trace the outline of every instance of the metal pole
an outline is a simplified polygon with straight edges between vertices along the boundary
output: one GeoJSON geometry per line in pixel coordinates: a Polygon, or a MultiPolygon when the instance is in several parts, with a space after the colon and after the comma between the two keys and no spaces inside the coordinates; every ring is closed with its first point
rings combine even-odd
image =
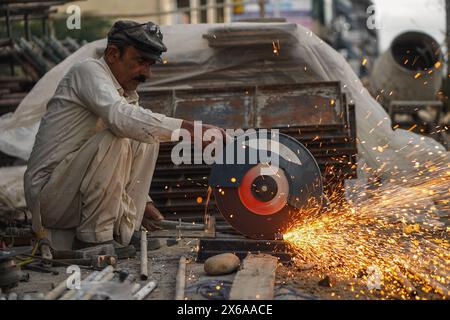
{"type": "Polygon", "coordinates": [[[216,0],[207,0],[207,23],[213,23],[217,22],[216,0]]]}
{"type": "Polygon", "coordinates": [[[42,32],[44,37],[48,35],[47,21],[47,17],[44,17],[42,20],[42,32]]]}
{"type": "MultiPolygon", "coordinates": [[[[6,22],[7,36],[10,41],[12,41],[12,34],[10,17],[10,13],[8,8],[6,8],[5,16],[6,20],[6,22]]],[[[13,62],[10,62],[10,70],[11,76],[13,76],[15,75],[14,64],[13,62]]]]}
{"type": "Polygon", "coordinates": [[[259,0],[260,14],[260,18],[264,18],[265,16],[265,0],[259,0]]]}
{"type": "Polygon", "coordinates": [[[81,289],[77,290],[76,289],[72,289],[67,292],[63,295],[61,296],[60,300],[70,300],[74,297],[79,293],[79,290],[84,290],[84,287],[90,282],[97,276],[99,272],[97,271],[93,271],[95,272],[90,273],[86,278],[81,281],[81,289]]]}
{"type": "Polygon", "coordinates": [[[25,14],[24,19],[25,35],[26,40],[30,41],[29,40],[31,39],[31,35],[29,22],[29,18],[28,14],[25,14]]]}
{"type": "Polygon", "coordinates": [[[176,282],[176,291],[175,300],[184,300],[185,296],[185,287],[186,267],[186,259],[183,255],[179,260],[178,273],[177,271],[176,282]]]}
{"type": "Polygon", "coordinates": [[[137,300],[142,300],[146,297],[155,289],[157,284],[156,281],[151,281],[148,283],[137,292],[135,293],[134,298],[137,300]]]}
{"type": "Polygon", "coordinates": [[[141,254],[141,265],[140,276],[141,280],[147,280],[148,278],[148,266],[147,245],[147,232],[143,230],[141,232],[140,250],[141,254]]]}
{"type": "Polygon", "coordinates": [[[197,24],[200,22],[199,19],[199,11],[200,1],[198,0],[190,0],[190,23],[193,24],[197,24]]]}
{"type": "Polygon", "coordinates": [[[9,38],[11,38],[11,28],[10,13],[8,8],[7,7],[5,15],[6,19],[7,36],[9,38]]]}
{"type": "Polygon", "coordinates": [[[232,20],[232,11],[233,5],[232,0],[224,0],[224,22],[226,23],[230,23],[232,20]]]}

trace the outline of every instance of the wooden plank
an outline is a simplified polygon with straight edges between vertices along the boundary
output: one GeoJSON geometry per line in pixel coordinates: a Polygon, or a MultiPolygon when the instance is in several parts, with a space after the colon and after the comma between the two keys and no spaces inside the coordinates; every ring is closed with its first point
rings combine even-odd
{"type": "Polygon", "coordinates": [[[230,294],[230,300],[272,300],[274,295],[274,290],[275,276],[278,260],[275,256],[260,254],[256,255],[250,254],[243,260],[243,267],[236,275],[234,279],[230,294]]]}

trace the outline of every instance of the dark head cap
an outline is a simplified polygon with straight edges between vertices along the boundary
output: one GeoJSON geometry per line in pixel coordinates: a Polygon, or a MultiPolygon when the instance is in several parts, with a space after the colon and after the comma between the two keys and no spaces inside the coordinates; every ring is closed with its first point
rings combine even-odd
{"type": "Polygon", "coordinates": [[[144,54],[148,58],[158,62],[162,62],[161,55],[162,53],[167,51],[167,49],[163,42],[163,36],[158,25],[151,22],[142,24],[132,21],[117,21],[112,27],[108,34],[108,44],[123,45],[130,45],[134,47],[144,54]]]}

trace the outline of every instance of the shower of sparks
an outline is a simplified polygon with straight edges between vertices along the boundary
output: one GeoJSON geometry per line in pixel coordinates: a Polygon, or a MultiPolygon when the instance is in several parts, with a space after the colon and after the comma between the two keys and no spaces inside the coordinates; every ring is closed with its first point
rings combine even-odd
{"type": "Polygon", "coordinates": [[[378,270],[381,285],[376,292],[384,298],[422,299],[430,296],[444,298],[450,298],[450,247],[449,236],[450,228],[440,223],[438,219],[444,217],[448,222],[450,211],[450,163],[447,156],[441,163],[416,164],[417,171],[414,175],[392,178],[385,182],[368,185],[354,191],[356,195],[352,201],[344,201],[337,196],[330,197],[331,204],[324,213],[318,214],[318,209],[312,209],[302,221],[298,221],[283,237],[296,253],[295,261],[299,263],[312,263],[325,272],[332,272],[339,277],[354,278],[358,275],[369,282],[371,276],[369,271],[378,270]]]}

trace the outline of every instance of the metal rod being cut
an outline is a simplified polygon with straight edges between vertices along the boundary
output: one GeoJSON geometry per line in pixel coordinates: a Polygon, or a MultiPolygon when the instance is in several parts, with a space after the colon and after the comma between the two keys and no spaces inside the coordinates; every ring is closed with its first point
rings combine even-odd
{"type": "Polygon", "coordinates": [[[175,300],[184,300],[185,283],[186,265],[186,259],[183,255],[180,259],[179,264],[178,271],[176,279],[176,291],[175,300]]]}

